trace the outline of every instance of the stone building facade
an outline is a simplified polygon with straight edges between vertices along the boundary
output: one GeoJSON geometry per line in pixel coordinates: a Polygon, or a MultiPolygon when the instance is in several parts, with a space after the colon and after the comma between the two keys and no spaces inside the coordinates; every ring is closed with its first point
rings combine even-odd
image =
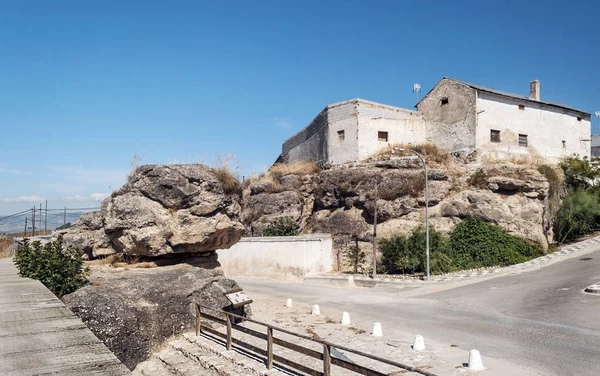
{"type": "Polygon", "coordinates": [[[390,143],[396,143],[400,140],[409,143],[418,143],[424,139],[426,133],[424,121],[418,112],[359,99],[353,99],[329,105],[318,114],[308,126],[284,142],[282,148],[282,157],[285,162],[308,161],[326,162],[337,164],[353,161],[362,160],[390,143]]]}
{"type": "Polygon", "coordinates": [[[568,155],[590,156],[591,138],[591,117],[589,113],[560,104],[541,100],[539,81],[532,81],[530,85],[530,96],[513,94],[444,77],[416,106],[418,111],[413,111],[359,99],[355,99],[329,105],[305,128],[283,143],[281,161],[291,163],[298,161],[315,161],[336,164],[362,160],[386,146],[394,144],[409,144],[432,143],[451,151],[466,148],[477,149],[478,155],[501,159],[516,155],[531,156],[553,163],[568,155]]]}

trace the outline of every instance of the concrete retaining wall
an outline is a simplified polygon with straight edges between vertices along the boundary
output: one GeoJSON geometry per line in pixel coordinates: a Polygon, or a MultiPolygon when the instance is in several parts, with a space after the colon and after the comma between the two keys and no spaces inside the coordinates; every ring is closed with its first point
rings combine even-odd
{"type": "Polygon", "coordinates": [[[332,268],[332,239],[330,234],[312,234],[289,237],[265,237],[243,238],[229,249],[217,251],[218,260],[221,264],[226,275],[231,276],[239,275],[285,279],[302,279],[307,277],[329,272],[332,268]]]}

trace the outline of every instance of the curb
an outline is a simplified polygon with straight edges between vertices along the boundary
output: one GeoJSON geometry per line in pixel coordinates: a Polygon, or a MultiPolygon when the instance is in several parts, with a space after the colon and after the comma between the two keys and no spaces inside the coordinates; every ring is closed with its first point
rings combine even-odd
{"type": "MultiPolygon", "coordinates": [[[[476,277],[486,276],[508,271],[522,270],[526,268],[535,266],[539,267],[559,257],[568,255],[576,251],[580,251],[589,246],[600,245],[600,236],[565,246],[553,253],[536,258],[523,263],[504,267],[494,267],[466,273],[456,274],[447,274],[436,277],[432,277],[429,283],[454,281],[458,281],[476,277]]],[[[358,286],[369,287],[374,287],[381,284],[395,284],[400,285],[406,284],[414,286],[426,284],[429,282],[415,278],[373,278],[361,276],[353,276],[354,281],[358,286]]],[[[343,284],[347,284],[349,275],[345,276],[331,276],[324,275],[305,278],[304,281],[326,281],[343,284]]],[[[586,292],[600,294],[600,282],[586,288],[586,292]]]]}

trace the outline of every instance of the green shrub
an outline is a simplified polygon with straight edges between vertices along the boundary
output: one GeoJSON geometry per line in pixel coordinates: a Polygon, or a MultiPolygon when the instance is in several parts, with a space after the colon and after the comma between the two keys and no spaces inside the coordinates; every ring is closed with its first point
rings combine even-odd
{"type": "Polygon", "coordinates": [[[537,246],[525,240],[509,234],[499,226],[485,222],[481,219],[469,218],[456,225],[450,236],[450,245],[453,268],[460,270],[474,268],[494,266],[505,266],[523,262],[542,254],[537,246]]]}
{"type": "Polygon", "coordinates": [[[392,274],[403,273],[415,273],[419,268],[420,261],[418,254],[408,246],[407,236],[396,235],[388,238],[384,238],[379,241],[379,246],[378,248],[382,255],[381,260],[381,271],[392,274]]]}
{"type": "Polygon", "coordinates": [[[597,168],[592,165],[587,157],[580,158],[579,156],[574,155],[572,156],[563,158],[559,163],[559,165],[562,169],[565,175],[565,179],[569,190],[586,189],[590,188],[593,184],[594,180],[599,177],[599,172],[597,168]]]}
{"type": "Polygon", "coordinates": [[[581,236],[585,235],[598,230],[600,221],[600,201],[597,194],[588,191],[578,190],[572,190],[564,199],[562,205],[557,214],[554,226],[556,240],[560,243],[574,240],[581,236]]]}
{"type": "MultiPolygon", "coordinates": [[[[421,227],[413,231],[410,236],[393,236],[389,238],[381,239],[379,243],[379,249],[382,254],[381,263],[382,271],[389,273],[422,273],[426,272],[426,233],[421,227]]],[[[448,251],[448,239],[440,232],[431,227],[429,232],[430,248],[430,271],[435,274],[443,273],[449,271],[447,264],[451,261],[447,256],[443,257],[448,251]],[[438,252],[441,256],[436,254],[436,265],[433,264],[433,254],[438,252]]]]}
{"type": "Polygon", "coordinates": [[[452,261],[448,255],[440,251],[435,251],[430,254],[430,270],[431,274],[443,274],[452,271],[452,261]]]}
{"type": "Polygon", "coordinates": [[[296,222],[292,218],[287,216],[277,218],[266,226],[262,233],[263,236],[293,236],[298,235],[298,226],[296,222]]]}
{"type": "Polygon", "coordinates": [[[65,247],[62,242],[62,236],[55,240],[50,242],[42,246],[38,240],[30,244],[27,238],[24,241],[23,247],[18,251],[14,257],[14,262],[21,276],[35,279],[40,281],[50,290],[59,297],[73,292],[85,284],[89,269],[83,267],[84,260],[82,251],[76,248],[70,247],[65,247]]]}
{"type": "Polygon", "coordinates": [[[472,174],[470,176],[467,180],[467,183],[474,187],[478,188],[483,189],[487,188],[487,179],[488,177],[486,173],[485,173],[483,169],[479,168],[472,174]]]}

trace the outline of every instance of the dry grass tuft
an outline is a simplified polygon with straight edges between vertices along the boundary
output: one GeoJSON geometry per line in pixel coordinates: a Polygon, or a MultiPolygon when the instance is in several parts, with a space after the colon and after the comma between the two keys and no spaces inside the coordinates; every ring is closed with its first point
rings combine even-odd
{"type": "Polygon", "coordinates": [[[517,165],[537,167],[545,163],[545,159],[541,156],[537,154],[512,154],[504,156],[499,156],[492,154],[487,154],[481,157],[481,162],[488,165],[510,163],[517,165]]]}
{"type": "Polygon", "coordinates": [[[366,330],[355,328],[357,327],[348,327],[348,329],[352,331],[356,334],[365,334],[366,332],[366,330]]]}
{"type": "MultiPolygon", "coordinates": [[[[440,148],[436,145],[429,143],[422,144],[418,144],[414,145],[410,144],[407,145],[403,144],[395,144],[389,145],[372,154],[368,159],[377,161],[388,160],[393,155],[402,155],[401,152],[392,150],[396,147],[406,149],[413,150],[424,156],[427,163],[432,166],[435,165],[447,165],[450,159],[450,154],[447,150],[440,148]]],[[[409,152],[404,152],[406,156],[415,155],[409,152]]]]}
{"type": "Polygon", "coordinates": [[[286,164],[278,163],[272,166],[267,172],[272,176],[298,175],[314,174],[321,171],[320,167],[314,162],[297,162],[290,164],[286,164]]]}
{"type": "Polygon", "coordinates": [[[307,334],[309,334],[311,336],[316,339],[320,339],[320,336],[314,331],[312,327],[307,327],[305,330],[307,334]]]}
{"type": "Polygon", "coordinates": [[[138,256],[131,256],[120,254],[110,255],[104,258],[95,260],[89,262],[89,264],[94,265],[108,265],[114,268],[122,268],[126,267],[133,268],[153,268],[157,266],[155,262],[150,262],[142,261],[142,258],[138,256]]]}
{"type": "Polygon", "coordinates": [[[13,242],[12,240],[0,240],[0,258],[5,258],[10,257],[9,252],[8,254],[8,249],[12,246],[13,242]]]}
{"type": "Polygon", "coordinates": [[[212,169],[222,186],[225,193],[228,194],[236,194],[241,195],[243,189],[238,177],[237,168],[231,166],[237,166],[235,158],[232,154],[228,154],[218,158],[213,168],[212,169]]]}

